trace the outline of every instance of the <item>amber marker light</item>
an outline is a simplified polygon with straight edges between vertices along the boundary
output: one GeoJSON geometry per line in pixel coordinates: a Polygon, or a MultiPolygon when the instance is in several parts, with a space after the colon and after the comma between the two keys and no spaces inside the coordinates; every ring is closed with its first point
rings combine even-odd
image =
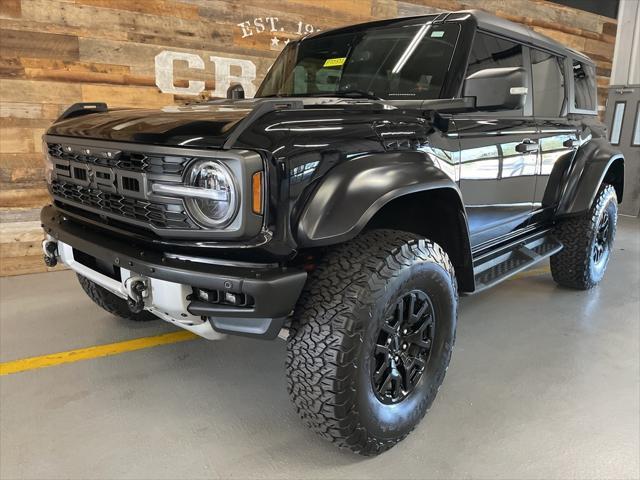
{"type": "Polygon", "coordinates": [[[253,213],[259,214],[263,213],[263,172],[255,172],[252,177],[252,209],[253,213]]]}

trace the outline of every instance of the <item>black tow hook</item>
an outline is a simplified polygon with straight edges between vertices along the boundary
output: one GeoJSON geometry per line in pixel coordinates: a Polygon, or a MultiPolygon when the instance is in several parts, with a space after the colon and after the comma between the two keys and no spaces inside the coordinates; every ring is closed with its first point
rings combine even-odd
{"type": "Polygon", "coordinates": [[[129,298],[127,299],[127,303],[129,308],[132,313],[141,313],[144,309],[144,297],[146,296],[147,286],[143,280],[131,280],[130,284],[127,287],[129,298]]]}
{"type": "Polygon", "coordinates": [[[57,242],[49,240],[43,240],[43,251],[44,255],[43,256],[44,262],[46,266],[51,268],[56,266],[58,262],[57,256],[58,256],[57,246],[57,242]]]}

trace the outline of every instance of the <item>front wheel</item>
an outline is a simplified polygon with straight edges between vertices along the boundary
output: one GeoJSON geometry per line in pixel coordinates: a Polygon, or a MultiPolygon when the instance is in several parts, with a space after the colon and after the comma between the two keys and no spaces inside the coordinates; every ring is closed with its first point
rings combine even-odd
{"type": "Polygon", "coordinates": [[[147,311],[142,311],[134,314],[128,307],[127,301],[117,296],[84,276],[77,274],[77,277],[82,288],[92,301],[106,311],[112,314],[122,318],[138,322],[143,322],[157,320],[159,318],[147,311]]]}
{"type": "Polygon", "coordinates": [[[564,246],[562,250],[551,257],[550,262],[551,271],[554,281],[563,286],[583,290],[594,287],[602,280],[611,255],[617,224],[617,199],[614,187],[608,184],[603,184],[600,188],[591,208],[587,213],[578,217],[562,220],[557,226],[554,232],[564,246]]]}
{"type": "Polygon", "coordinates": [[[447,370],[455,338],[458,299],[454,270],[446,253],[435,243],[408,233],[388,230],[374,230],[338,247],[327,255],[312,273],[296,308],[287,346],[288,389],[294,405],[305,423],[322,437],[362,455],[376,455],[390,448],[404,438],[418,424],[433,402],[447,370]]]}

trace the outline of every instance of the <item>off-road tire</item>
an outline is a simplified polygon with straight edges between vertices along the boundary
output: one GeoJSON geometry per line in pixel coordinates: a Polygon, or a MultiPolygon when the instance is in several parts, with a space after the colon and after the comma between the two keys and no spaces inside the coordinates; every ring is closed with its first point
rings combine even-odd
{"type": "Polygon", "coordinates": [[[420,421],[432,404],[446,373],[455,339],[458,295],[454,269],[445,251],[434,242],[409,233],[390,230],[372,230],[349,242],[336,247],[325,256],[310,275],[296,307],[288,340],[286,364],[289,395],[305,424],[322,437],[342,447],[365,456],[380,454],[392,447],[408,435],[420,421]],[[385,405],[376,395],[371,378],[371,350],[378,342],[376,337],[391,302],[415,288],[424,289],[432,300],[434,315],[433,348],[413,391],[400,403],[385,405]]]}
{"type": "Polygon", "coordinates": [[[554,233],[564,246],[562,250],[550,258],[550,266],[553,279],[560,285],[571,288],[583,290],[594,288],[603,278],[611,253],[616,231],[617,217],[617,197],[614,187],[608,184],[602,184],[590,210],[585,214],[575,217],[564,219],[556,227],[554,233]],[[609,218],[610,237],[607,242],[608,246],[603,258],[598,262],[594,261],[594,250],[597,239],[599,226],[604,214],[609,218]]]}
{"type": "Polygon", "coordinates": [[[143,311],[139,313],[133,313],[129,308],[125,300],[117,296],[83,276],[79,274],[77,276],[80,284],[85,292],[93,302],[103,309],[112,314],[126,319],[138,322],[144,322],[158,319],[159,318],[147,311],[143,311]]]}

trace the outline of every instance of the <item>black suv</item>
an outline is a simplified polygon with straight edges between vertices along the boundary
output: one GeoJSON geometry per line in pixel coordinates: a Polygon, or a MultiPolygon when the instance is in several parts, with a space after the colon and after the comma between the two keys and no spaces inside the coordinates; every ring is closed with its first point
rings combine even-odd
{"type": "Polygon", "coordinates": [[[160,318],[210,339],[222,332],[272,339],[288,328],[286,369],[290,396],[304,422],[325,439],[364,455],[380,454],[405,437],[429,409],[443,380],[454,345],[459,292],[476,293],[550,256],[552,278],[562,286],[580,289],[594,287],[604,276],[616,230],[617,204],[622,198],[624,166],[622,154],[610,146],[598,117],[595,67],[590,59],[520,25],[475,10],[373,22],[320,33],[289,44],[279,56],[253,99],[244,99],[238,86],[231,87],[230,99],[152,110],[109,109],[104,103],[74,105],[53,124],[44,137],[48,182],[54,203],[42,210],[45,260],[50,266],[60,261],[77,272],[84,291],[105,310],[133,320],[160,318]]]}

